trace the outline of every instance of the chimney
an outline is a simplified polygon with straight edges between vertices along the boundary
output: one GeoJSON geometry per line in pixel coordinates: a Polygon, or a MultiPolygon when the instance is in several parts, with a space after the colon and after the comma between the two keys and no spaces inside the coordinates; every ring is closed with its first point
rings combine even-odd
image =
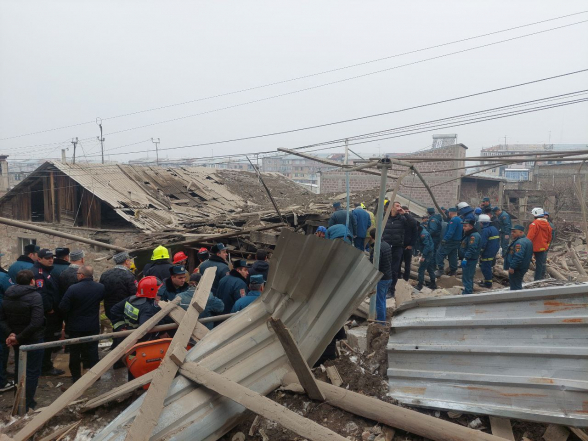
{"type": "Polygon", "coordinates": [[[7,159],[8,155],[0,155],[0,193],[5,194],[9,189],[9,183],[8,164],[7,159]]]}

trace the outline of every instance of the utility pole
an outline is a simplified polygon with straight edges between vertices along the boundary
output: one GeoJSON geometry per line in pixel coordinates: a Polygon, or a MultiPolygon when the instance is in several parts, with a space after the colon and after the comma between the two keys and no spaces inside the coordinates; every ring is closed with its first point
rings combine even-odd
{"type": "Polygon", "coordinates": [[[73,164],[75,164],[76,158],[76,147],[78,142],[78,137],[74,138],[73,137],[71,142],[73,145],[73,164]]]}
{"type": "Polygon", "coordinates": [[[156,156],[156,165],[159,166],[158,151],[158,145],[160,142],[160,138],[151,138],[151,141],[155,144],[156,156]]]}
{"type": "Polygon", "coordinates": [[[67,162],[66,159],[66,149],[61,149],[61,162],[65,164],[67,162]]]}
{"type": "Polygon", "coordinates": [[[101,154],[102,164],[104,164],[104,152],[103,143],[105,139],[103,136],[102,119],[98,117],[96,119],[96,123],[97,123],[100,129],[100,137],[97,139],[100,141],[101,145],[101,154]]]}

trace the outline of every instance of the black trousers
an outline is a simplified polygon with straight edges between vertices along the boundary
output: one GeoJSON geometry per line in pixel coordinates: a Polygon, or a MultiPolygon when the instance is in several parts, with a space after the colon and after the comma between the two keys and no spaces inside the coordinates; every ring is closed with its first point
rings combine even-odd
{"type": "MultiPolygon", "coordinates": [[[[44,338],[44,342],[51,342],[59,340],[61,336],[61,332],[63,323],[61,316],[57,313],[51,314],[46,314],[46,324],[44,338]]],[[[53,349],[46,349],[43,354],[42,367],[42,371],[50,371],[53,367],[52,357],[53,349]]]]}
{"type": "Polygon", "coordinates": [[[392,252],[392,262],[391,266],[392,274],[392,281],[388,291],[393,297],[395,293],[395,287],[400,275],[401,268],[401,264],[403,259],[403,255],[404,247],[402,246],[392,246],[391,250],[392,252]]]}
{"type": "MultiPolygon", "coordinates": [[[[89,369],[99,362],[98,347],[98,341],[92,342],[70,345],[70,353],[69,368],[73,378],[77,379],[81,377],[82,362],[84,369],[89,369]]],[[[100,332],[69,332],[69,338],[76,338],[96,335],[100,332]]]]}
{"type": "Polygon", "coordinates": [[[413,254],[414,249],[406,249],[406,247],[403,251],[403,257],[402,259],[404,263],[404,267],[403,280],[408,281],[410,277],[410,273],[413,254]]]}

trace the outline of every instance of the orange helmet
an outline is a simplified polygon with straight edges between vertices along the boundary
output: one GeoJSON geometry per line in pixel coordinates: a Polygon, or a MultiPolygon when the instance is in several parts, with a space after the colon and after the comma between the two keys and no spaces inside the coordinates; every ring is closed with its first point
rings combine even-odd
{"type": "Polygon", "coordinates": [[[183,251],[179,251],[181,252],[176,253],[173,258],[173,264],[176,264],[180,262],[184,261],[188,259],[188,257],[183,251]]]}
{"type": "Polygon", "coordinates": [[[139,297],[151,298],[155,298],[160,287],[163,283],[155,276],[146,276],[140,280],[137,287],[137,291],[136,296],[139,297]]]}

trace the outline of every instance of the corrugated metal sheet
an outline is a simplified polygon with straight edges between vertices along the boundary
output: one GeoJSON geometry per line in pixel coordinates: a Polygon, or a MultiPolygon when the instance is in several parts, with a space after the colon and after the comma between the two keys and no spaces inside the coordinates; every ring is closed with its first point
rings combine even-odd
{"type": "Polygon", "coordinates": [[[463,411],[582,427],[588,426],[588,284],[416,300],[402,305],[393,319],[391,333],[387,348],[389,365],[387,372],[391,396],[406,404],[463,411]]]}
{"type": "MultiPolygon", "coordinates": [[[[242,311],[207,334],[187,355],[187,361],[195,361],[261,394],[266,394],[278,387],[283,376],[291,370],[283,348],[274,333],[268,328],[267,321],[272,314],[278,314],[292,333],[309,364],[314,364],[336,333],[382,276],[360,251],[340,241],[331,241],[284,231],[279,240],[272,260],[266,289],[261,298],[242,311]],[[275,312],[284,308],[282,313],[275,312]]],[[[216,440],[238,423],[245,409],[234,402],[197,385],[180,376],[174,380],[167,397],[165,405],[151,440],[169,439],[178,441],[203,440],[216,440]]],[[[126,434],[127,424],[134,418],[143,400],[141,396],[96,436],[95,440],[123,440],[126,434]]]]}

